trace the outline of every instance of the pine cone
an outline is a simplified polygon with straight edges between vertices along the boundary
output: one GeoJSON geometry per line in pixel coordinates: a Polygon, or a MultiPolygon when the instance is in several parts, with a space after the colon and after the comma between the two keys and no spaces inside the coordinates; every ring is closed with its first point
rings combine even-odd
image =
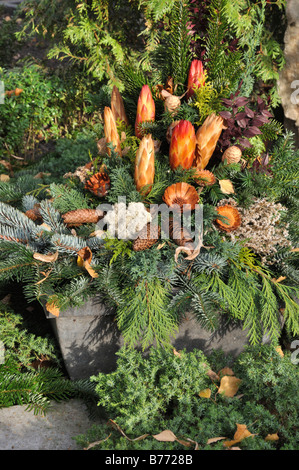
{"type": "Polygon", "coordinates": [[[134,240],[133,245],[133,250],[136,251],[142,251],[146,250],[150,248],[158,241],[160,234],[160,228],[157,224],[157,226],[152,226],[149,222],[140,232],[137,238],[134,240]]]}
{"type": "Polygon", "coordinates": [[[107,173],[103,172],[99,172],[95,174],[86,182],[85,187],[85,189],[87,189],[94,194],[99,197],[103,197],[106,196],[110,188],[110,179],[107,173]]]}
{"type": "Polygon", "coordinates": [[[169,220],[169,235],[178,246],[188,246],[189,244],[193,246],[193,239],[189,232],[184,228],[181,225],[178,221],[173,220],[169,220]]]}
{"type": "Polygon", "coordinates": [[[94,209],[79,209],[71,211],[70,211],[62,215],[65,224],[71,226],[79,226],[85,223],[91,223],[96,224],[102,217],[103,219],[104,214],[102,211],[94,209]]]}
{"type": "Polygon", "coordinates": [[[34,221],[41,221],[43,220],[39,210],[40,206],[39,204],[35,204],[33,208],[26,211],[25,214],[27,217],[34,221]]]}

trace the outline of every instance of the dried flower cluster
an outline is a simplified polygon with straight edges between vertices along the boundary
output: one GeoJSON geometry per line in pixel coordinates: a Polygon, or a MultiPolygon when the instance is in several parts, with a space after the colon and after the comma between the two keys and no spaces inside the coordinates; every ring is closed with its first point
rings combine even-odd
{"type": "MultiPolygon", "coordinates": [[[[233,240],[237,239],[246,241],[245,245],[261,256],[261,261],[270,265],[269,257],[276,253],[278,247],[292,246],[288,236],[288,226],[281,223],[281,215],[286,209],[282,204],[269,201],[265,198],[259,199],[255,198],[254,203],[248,209],[237,207],[242,217],[242,223],[235,231],[229,234],[233,240]]],[[[228,203],[236,207],[236,202],[231,198],[220,201],[218,205],[221,206],[228,203]]]]}
{"type": "Polygon", "coordinates": [[[125,203],[121,202],[114,205],[112,210],[108,211],[103,220],[107,227],[109,235],[113,237],[117,237],[123,239],[134,239],[147,223],[151,222],[152,216],[146,209],[143,203],[129,203],[127,207],[125,203]]]}

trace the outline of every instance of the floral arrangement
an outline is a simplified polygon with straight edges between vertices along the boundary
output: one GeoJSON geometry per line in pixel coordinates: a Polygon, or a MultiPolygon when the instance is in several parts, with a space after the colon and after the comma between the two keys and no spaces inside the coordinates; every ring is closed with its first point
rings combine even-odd
{"type": "MultiPolygon", "coordinates": [[[[154,72],[147,74],[128,65],[119,71],[123,91],[114,86],[102,110],[103,134],[98,141],[98,155],[72,172],[65,173],[64,183],[50,183],[47,193],[24,194],[19,208],[2,202],[0,208],[0,239],[1,251],[0,274],[3,281],[15,277],[24,283],[26,295],[45,303],[48,311],[56,316],[70,305],[81,305],[88,296],[99,296],[115,313],[116,321],[128,345],[169,344],[186,312],[192,311],[204,327],[214,330],[223,315],[243,323],[252,343],[258,343],[266,331],[276,343],[281,333],[281,319],[291,334],[299,334],[299,310],[296,302],[298,274],[296,266],[298,255],[295,215],[298,210],[298,156],[290,133],[285,133],[275,118],[267,100],[244,87],[241,53],[239,48],[230,48],[225,54],[223,44],[225,31],[221,29],[222,38],[216,50],[209,35],[205,55],[193,57],[190,38],[186,41],[186,34],[178,35],[179,24],[184,32],[191,30],[184,2],[179,2],[173,13],[168,40],[169,54],[160,73],[153,67],[154,72]],[[167,209],[167,217],[151,210],[162,205],[167,209]],[[200,206],[202,210],[201,224],[196,218],[196,211],[200,206]],[[189,224],[181,224],[186,207],[189,224]]],[[[211,18],[218,13],[211,3],[211,18]]],[[[217,26],[211,21],[210,36],[217,26]]]]}

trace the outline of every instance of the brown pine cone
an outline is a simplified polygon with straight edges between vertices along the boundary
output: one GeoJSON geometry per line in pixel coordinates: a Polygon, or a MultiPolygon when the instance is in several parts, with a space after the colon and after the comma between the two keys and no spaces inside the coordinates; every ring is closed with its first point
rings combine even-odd
{"type": "Polygon", "coordinates": [[[70,211],[62,215],[62,217],[64,221],[64,223],[70,226],[79,226],[85,223],[91,223],[96,224],[104,215],[103,211],[98,210],[94,209],[78,209],[76,210],[70,211]]]}
{"type": "Polygon", "coordinates": [[[160,234],[160,227],[158,226],[152,226],[149,222],[140,232],[137,238],[134,240],[133,245],[133,250],[136,251],[142,251],[146,250],[150,248],[158,241],[160,234]]]}

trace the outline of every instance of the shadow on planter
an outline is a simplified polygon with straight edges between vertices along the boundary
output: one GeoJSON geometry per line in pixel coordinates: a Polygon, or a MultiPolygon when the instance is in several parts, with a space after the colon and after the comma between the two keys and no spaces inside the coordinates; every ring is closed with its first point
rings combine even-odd
{"type": "MultiPolygon", "coordinates": [[[[125,344],[115,321],[115,316],[104,304],[94,298],[87,301],[83,306],[71,308],[61,312],[59,317],[55,317],[44,309],[46,316],[50,322],[60,347],[65,367],[70,378],[74,380],[87,378],[100,372],[107,373],[115,370],[117,358],[116,352],[125,344]]],[[[202,350],[204,354],[208,355],[214,350],[221,350],[236,357],[240,354],[248,343],[247,332],[243,330],[241,323],[230,322],[223,320],[219,329],[211,333],[202,328],[194,316],[189,313],[179,326],[178,334],[171,344],[178,350],[185,349],[189,351],[196,349],[202,350]]],[[[263,337],[263,342],[267,342],[267,336],[263,337]]]]}

